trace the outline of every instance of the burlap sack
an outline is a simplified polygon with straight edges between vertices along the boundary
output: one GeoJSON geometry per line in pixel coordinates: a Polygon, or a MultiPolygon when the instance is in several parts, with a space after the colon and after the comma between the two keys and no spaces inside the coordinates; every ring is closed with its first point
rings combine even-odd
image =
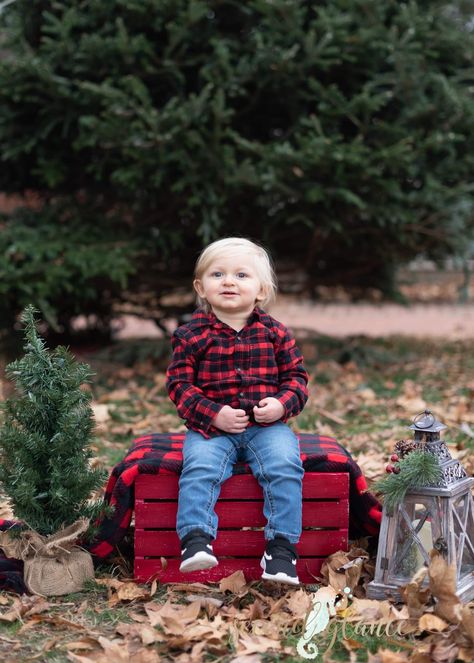
{"type": "Polygon", "coordinates": [[[83,587],[85,581],[94,577],[94,570],[91,554],[75,545],[81,534],[86,531],[89,523],[84,519],[80,519],[68,527],[61,530],[52,535],[45,537],[32,530],[23,532],[19,536],[12,537],[9,532],[0,532],[0,544],[8,558],[12,557],[24,560],[24,580],[28,589],[33,593],[45,596],[57,596],[80,591],[83,587]]]}

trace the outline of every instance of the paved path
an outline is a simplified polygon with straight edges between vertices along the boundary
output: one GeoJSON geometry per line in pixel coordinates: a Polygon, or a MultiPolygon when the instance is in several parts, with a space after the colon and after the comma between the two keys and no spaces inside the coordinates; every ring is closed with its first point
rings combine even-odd
{"type": "Polygon", "coordinates": [[[420,337],[435,337],[455,339],[474,338],[474,304],[465,305],[445,304],[417,304],[409,307],[393,304],[322,304],[283,302],[273,306],[272,314],[290,327],[316,330],[321,333],[334,336],[361,335],[373,336],[400,335],[408,335],[420,337]]]}
{"type": "MultiPolygon", "coordinates": [[[[406,335],[421,337],[435,337],[453,339],[474,339],[474,304],[461,305],[449,304],[418,304],[408,307],[392,304],[316,304],[309,301],[298,302],[281,297],[278,302],[268,311],[292,329],[308,329],[334,336],[365,335],[369,336],[406,335]]],[[[152,321],[126,316],[123,320],[124,328],[116,334],[115,338],[157,337],[161,336],[161,332],[152,321]]]]}

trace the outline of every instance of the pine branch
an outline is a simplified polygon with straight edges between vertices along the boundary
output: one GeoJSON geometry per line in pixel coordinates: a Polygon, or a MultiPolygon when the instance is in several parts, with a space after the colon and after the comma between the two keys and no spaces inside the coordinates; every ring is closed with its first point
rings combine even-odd
{"type": "Polygon", "coordinates": [[[373,487],[374,492],[384,495],[384,504],[389,512],[393,512],[394,508],[400,504],[403,500],[407,491],[413,488],[434,485],[441,479],[442,471],[437,458],[433,454],[418,449],[411,452],[404,458],[399,461],[400,473],[396,474],[390,474],[376,482],[373,487]]]}

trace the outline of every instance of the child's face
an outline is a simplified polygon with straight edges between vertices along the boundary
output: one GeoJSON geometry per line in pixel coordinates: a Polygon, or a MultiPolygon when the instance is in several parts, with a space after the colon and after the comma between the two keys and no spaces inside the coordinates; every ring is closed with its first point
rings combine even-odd
{"type": "Polygon", "coordinates": [[[219,317],[219,313],[224,314],[238,314],[247,315],[252,311],[257,301],[264,298],[263,288],[257,275],[253,256],[243,253],[237,253],[232,255],[218,258],[211,262],[200,278],[194,281],[194,286],[199,296],[207,301],[215,314],[219,317]]]}

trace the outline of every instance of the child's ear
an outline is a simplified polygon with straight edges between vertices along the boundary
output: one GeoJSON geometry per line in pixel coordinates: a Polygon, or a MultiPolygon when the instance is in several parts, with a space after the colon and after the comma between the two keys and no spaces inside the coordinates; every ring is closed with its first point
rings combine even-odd
{"type": "Polygon", "coordinates": [[[256,301],[262,301],[265,299],[266,295],[266,289],[263,287],[265,286],[261,286],[260,290],[257,296],[256,297],[256,301]]]}
{"type": "Polygon", "coordinates": [[[200,298],[205,298],[204,290],[201,283],[200,279],[195,279],[193,282],[193,286],[200,298]]]}

